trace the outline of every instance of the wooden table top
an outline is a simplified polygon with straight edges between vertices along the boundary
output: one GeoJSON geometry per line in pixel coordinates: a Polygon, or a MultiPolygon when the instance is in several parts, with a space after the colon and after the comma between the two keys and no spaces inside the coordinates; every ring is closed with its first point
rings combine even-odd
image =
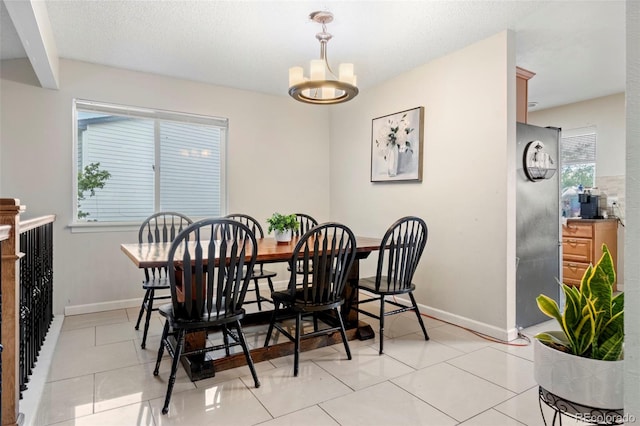
{"type": "MultiPolygon", "coordinates": [[[[139,268],[147,268],[165,266],[168,258],[168,252],[172,243],[132,243],[128,244],[121,244],[121,249],[133,262],[139,268]]],[[[298,238],[294,237],[290,243],[277,243],[274,238],[268,238],[257,239],[258,247],[257,261],[265,263],[274,262],[283,262],[290,259],[298,238]]],[[[372,251],[379,250],[381,242],[381,238],[362,237],[356,236],[358,257],[363,258],[368,256],[372,251]]]]}

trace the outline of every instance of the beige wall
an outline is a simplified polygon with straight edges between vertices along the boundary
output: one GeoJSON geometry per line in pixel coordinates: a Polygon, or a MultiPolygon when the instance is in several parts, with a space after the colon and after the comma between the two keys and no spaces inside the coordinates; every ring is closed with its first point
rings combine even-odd
{"type": "Polygon", "coordinates": [[[291,212],[302,210],[322,220],[329,220],[329,110],[298,103],[287,97],[272,96],[66,60],[60,61],[60,90],[41,89],[27,60],[2,61],[0,88],[2,109],[1,138],[2,162],[0,168],[2,197],[20,198],[30,217],[52,213],[57,215],[54,232],[56,250],[54,258],[55,294],[54,310],[61,314],[65,306],[99,305],[86,308],[114,308],[120,306],[117,301],[141,298],[141,274],[120,250],[120,243],[137,241],[137,232],[71,233],[67,226],[71,223],[72,205],[72,98],[76,98],[224,117],[229,118],[227,178],[228,182],[228,211],[245,212],[264,222],[274,211],[291,212]]]}
{"type": "MultiPolygon", "coordinates": [[[[425,219],[429,228],[429,241],[415,278],[417,302],[427,307],[427,313],[503,338],[515,327],[515,185],[515,66],[511,33],[504,32],[417,68],[377,87],[365,91],[338,114],[332,114],[331,151],[331,202],[333,219],[353,224],[357,234],[382,235],[387,226],[402,215],[416,215],[425,219]],[[371,119],[418,106],[425,106],[425,128],[423,154],[424,166],[422,183],[370,183],[370,167],[371,119]]],[[[374,259],[367,259],[365,272],[372,272],[374,259]]]]}

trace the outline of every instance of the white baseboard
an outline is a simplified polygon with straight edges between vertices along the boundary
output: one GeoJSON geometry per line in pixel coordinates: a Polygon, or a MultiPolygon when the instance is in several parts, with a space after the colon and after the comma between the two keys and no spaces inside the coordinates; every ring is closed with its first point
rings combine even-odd
{"type": "Polygon", "coordinates": [[[134,299],[131,299],[96,303],[81,305],[66,306],[64,309],[64,315],[67,316],[84,314],[100,312],[127,308],[140,307],[143,299],[141,298],[134,299]]]}
{"type": "MultiPolygon", "coordinates": [[[[64,316],[68,316],[94,313],[119,309],[124,309],[136,307],[140,307],[143,299],[140,298],[112,301],[78,305],[66,306],[64,309],[64,316]]],[[[288,280],[280,280],[276,281],[272,281],[276,290],[286,289],[288,284],[288,280]]],[[[266,280],[260,280],[260,293],[269,296],[269,289],[266,280]]]]}
{"type": "MultiPolygon", "coordinates": [[[[451,323],[455,325],[470,329],[482,334],[504,341],[510,341],[515,340],[518,336],[518,332],[517,328],[509,329],[502,329],[498,327],[471,319],[432,307],[420,304],[418,304],[421,313],[431,316],[439,320],[451,323]]],[[[410,305],[412,303],[407,299],[396,298],[399,300],[410,305]]]]}
{"type": "MultiPolygon", "coordinates": [[[[445,311],[428,306],[419,304],[421,312],[440,320],[464,327],[497,339],[505,341],[510,341],[515,340],[518,336],[518,328],[504,329],[445,311]]],[[[137,299],[131,299],[96,303],[90,304],[70,306],[65,307],[65,316],[77,315],[107,311],[112,310],[139,307],[142,302],[142,298],[137,299]]],[[[276,289],[286,288],[288,281],[280,280],[273,283],[276,289]]],[[[261,293],[268,294],[269,290],[266,281],[260,283],[261,293]]],[[[400,298],[396,298],[404,303],[410,304],[409,300],[400,298]]]]}

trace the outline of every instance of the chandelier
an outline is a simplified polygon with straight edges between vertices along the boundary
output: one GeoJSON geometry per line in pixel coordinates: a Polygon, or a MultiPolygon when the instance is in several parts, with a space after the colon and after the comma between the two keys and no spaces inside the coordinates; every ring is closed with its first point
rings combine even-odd
{"type": "Polygon", "coordinates": [[[349,63],[343,63],[339,65],[339,72],[338,77],[332,70],[327,59],[327,43],[333,36],[326,31],[326,24],[333,21],[333,13],[325,11],[318,11],[310,14],[308,18],[322,25],[322,32],[316,34],[316,38],[320,43],[320,59],[310,60],[310,78],[305,77],[303,67],[293,67],[289,69],[289,95],[299,101],[314,104],[335,104],[345,102],[354,98],[358,93],[353,64],[349,63]]]}

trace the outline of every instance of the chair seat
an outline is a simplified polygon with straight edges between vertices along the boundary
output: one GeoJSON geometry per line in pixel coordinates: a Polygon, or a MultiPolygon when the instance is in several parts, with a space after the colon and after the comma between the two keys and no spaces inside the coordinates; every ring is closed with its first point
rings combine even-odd
{"type": "Polygon", "coordinates": [[[161,277],[163,278],[159,278],[151,279],[147,281],[143,281],[142,286],[143,289],[155,289],[153,290],[169,289],[170,287],[168,279],[165,277],[161,277]]]}
{"type": "Polygon", "coordinates": [[[223,309],[219,312],[220,316],[216,317],[214,309],[210,318],[208,317],[205,306],[204,313],[199,319],[185,320],[175,318],[173,310],[173,306],[171,303],[162,305],[158,309],[159,313],[167,319],[173,328],[178,327],[185,329],[194,329],[214,325],[217,323],[222,324],[236,321],[244,317],[245,313],[245,309],[240,309],[233,315],[224,317],[224,311],[223,309]]]}
{"type": "Polygon", "coordinates": [[[302,290],[296,291],[295,296],[291,296],[287,289],[284,291],[276,291],[271,294],[274,303],[281,303],[290,306],[295,311],[304,311],[311,312],[319,310],[325,310],[332,309],[341,305],[344,303],[344,299],[331,303],[310,303],[309,301],[305,302],[302,294],[302,290]]]}
{"type": "MultiPolygon", "coordinates": [[[[302,265],[298,265],[296,269],[296,273],[299,274],[303,274],[308,273],[306,274],[311,274],[313,273],[313,269],[311,268],[308,269],[310,270],[305,271],[303,266],[302,265]]],[[[290,271],[291,271],[291,267],[289,266],[287,266],[287,270],[290,271]]]]}
{"type": "Polygon", "coordinates": [[[262,270],[261,272],[260,268],[254,268],[252,275],[252,279],[256,279],[271,278],[275,277],[277,274],[276,272],[267,270],[262,270]]]}
{"type": "Polygon", "coordinates": [[[392,288],[388,288],[384,283],[388,280],[386,276],[381,277],[381,282],[380,289],[376,291],[376,277],[368,277],[359,279],[358,283],[354,287],[368,291],[378,294],[384,295],[388,295],[403,294],[411,292],[415,290],[415,285],[411,283],[410,287],[396,289],[391,287],[392,288]]]}

